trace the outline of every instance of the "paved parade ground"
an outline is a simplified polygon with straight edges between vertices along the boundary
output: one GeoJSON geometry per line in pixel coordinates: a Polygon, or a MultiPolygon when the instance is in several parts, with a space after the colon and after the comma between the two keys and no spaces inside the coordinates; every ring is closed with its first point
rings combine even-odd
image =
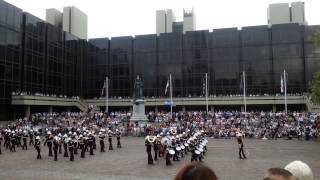
{"type": "MultiPolygon", "coordinates": [[[[36,160],[36,152],[33,148],[23,152],[20,147],[16,153],[11,153],[2,147],[3,153],[0,157],[0,179],[3,180],[11,179],[16,180],[71,179],[84,179],[88,180],[95,179],[116,179],[114,180],[123,179],[159,179],[164,180],[173,178],[178,170],[184,165],[190,161],[190,153],[179,162],[173,162],[173,166],[166,166],[164,158],[152,165],[147,166],[147,156],[144,145],[144,138],[130,137],[123,137],[122,142],[123,148],[101,153],[96,150],[95,155],[91,156],[86,153],[86,159],[80,159],[79,155],[74,156],[76,161],[72,162],[60,155],[57,162],[53,161],[53,157],[47,157],[47,147],[42,147],[43,160],[36,160]]],[[[248,159],[244,160],[238,159],[237,144],[236,140],[226,139],[209,139],[207,154],[204,161],[209,166],[215,171],[220,180],[229,180],[233,179],[242,180],[248,180],[261,179],[266,170],[271,167],[283,167],[290,162],[294,160],[301,160],[307,163],[312,169],[316,180],[320,178],[320,142],[310,141],[310,142],[294,140],[265,140],[245,139],[245,147],[248,152],[248,159]]]]}

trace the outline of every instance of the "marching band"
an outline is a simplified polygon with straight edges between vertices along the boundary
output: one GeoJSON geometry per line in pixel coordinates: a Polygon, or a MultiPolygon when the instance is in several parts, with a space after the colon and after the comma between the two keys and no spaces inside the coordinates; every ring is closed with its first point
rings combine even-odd
{"type": "Polygon", "coordinates": [[[176,129],[172,129],[166,133],[166,135],[162,132],[156,135],[150,135],[146,136],[145,140],[145,144],[148,158],[148,164],[154,164],[154,161],[158,161],[158,157],[165,157],[166,165],[172,165],[171,161],[179,161],[183,158],[191,151],[191,161],[197,161],[202,162],[204,158],[205,154],[207,150],[207,146],[208,141],[205,137],[205,131],[201,130],[191,132],[188,128],[185,132],[178,134],[177,133],[176,129]],[[154,157],[153,159],[152,152],[152,147],[154,151],[154,157]]]}
{"type": "Polygon", "coordinates": [[[62,147],[64,151],[63,157],[69,157],[70,161],[74,161],[74,157],[78,154],[78,149],[81,158],[85,158],[85,153],[89,152],[90,155],[94,155],[94,149],[96,149],[96,137],[99,138],[100,148],[100,152],[105,152],[105,144],[104,140],[106,136],[108,136],[109,146],[109,150],[113,150],[112,140],[115,136],[117,139],[117,149],[122,147],[120,140],[122,133],[119,129],[115,129],[114,131],[110,129],[107,132],[105,128],[100,128],[97,133],[93,130],[88,130],[86,126],[81,129],[79,127],[78,129],[64,130],[63,131],[50,129],[45,129],[45,135],[43,140],[41,140],[41,133],[39,130],[35,129],[24,130],[20,129],[12,129],[8,128],[1,132],[0,133],[0,155],[1,153],[1,144],[4,139],[4,147],[12,152],[16,152],[16,147],[22,147],[23,150],[27,150],[27,139],[29,139],[29,146],[33,145],[37,152],[37,159],[42,159],[41,152],[41,148],[42,144],[48,147],[48,156],[53,157],[54,161],[58,161],[58,155],[62,153],[62,147]]]}

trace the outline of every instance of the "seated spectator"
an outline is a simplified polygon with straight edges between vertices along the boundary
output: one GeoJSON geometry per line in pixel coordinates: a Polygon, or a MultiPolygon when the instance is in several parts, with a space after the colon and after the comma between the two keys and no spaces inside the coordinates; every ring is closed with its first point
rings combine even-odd
{"type": "Polygon", "coordinates": [[[285,169],[281,168],[269,168],[264,178],[262,179],[265,180],[297,180],[292,174],[292,173],[285,169]]]}
{"type": "Polygon", "coordinates": [[[289,171],[296,177],[300,180],[313,180],[313,174],[311,168],[305,163],[301,161],[294,161],[290,163],[284,168],[289,171]]]}
{"type": "Polygon", "coordinates": [[[218,179],[215,173],[208,167],[200,163],[191,163],[189,164],[188,164],[181,169],[180,169],[175,178],[175,180],[216,180],[218,179]]]}

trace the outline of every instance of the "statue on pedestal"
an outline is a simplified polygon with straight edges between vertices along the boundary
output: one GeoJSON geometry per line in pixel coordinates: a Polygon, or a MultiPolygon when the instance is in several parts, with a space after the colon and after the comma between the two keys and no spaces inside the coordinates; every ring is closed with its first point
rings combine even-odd
{"type": "Polygon", "coordinates": [[[143,94],[143,84],[142,80],[139,75],[138,75],[135,80],[134,85],[133,98],[133,102],[132,111],[133,109],[132,115],[129,121],[136,122],[141,125],[145,124],[145,123],[147,120],[147,118],[145,114],[145,102],[143,94]]]}
{"type": "Polygon", "coordinates": [[[135,80],[134,86],[133,99],[136,100],[140,99],[144,99],[143,94],[143,83],[139,75],[138,75],[135,80]]]}

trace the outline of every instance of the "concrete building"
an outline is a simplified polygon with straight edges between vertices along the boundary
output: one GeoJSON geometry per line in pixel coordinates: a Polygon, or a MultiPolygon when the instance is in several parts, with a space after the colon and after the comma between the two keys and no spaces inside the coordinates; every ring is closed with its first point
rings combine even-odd
{"type": "Polygon", "coordinates": [[[88,18],[86,14],[77,8],[73,6],[69,7],[64,7],[62,12],[54,8],[47,9],[46,12],[46,21],[51,24],[58,27],[62,28],[63,30],[72,34],[82,39],[87,39],[88,29],[88,18]]]}
{"type": "Polygon", "coordinates": [[[63,30],[72,34],[82,39],[87,39],[88,29],[88,18],[86,14],[77,8],[73,6],[69,7],[64,7],[63,10],[63,30]]]}
{"type": "Polygon", "coordinates": [[[164,10],[157,10],[156,13],[156,34],[159,35],[161,33],[165,33],[166,31],[166,11],[164,10]]]}
{"type": "Polygon", "coordinates": [[[191,10],[184,10],[183,13],[183,33],[187,32],[188,31],[195,31],[196,29],[196,21],[195,14],[193,10],[193,9],[191,10]]]}
{"type": "Polygon", "coordinates": [[[268,8],[268,23],[269,25],[276,24],[283,24],[290,23],[290,14],[289,3],[280,3],[276,4],[270,4],[268,8]]]}
{"type": "Polygon", "coordinates": [[[156,13],[156,34],[159,35],[161,33],[171,33],[173,26],[172,28],[173,21],[174,23],[176,19],[174,14],[171,8],[167,10],[157,10],[156,13]]]}
{"type": "Polygon", "coordinates": [[[291,22],[293,23],[297,23],[305,25],[307,24],[305,17],[305,6],[304,2],[292,2],[291,5],[291,22]]]}
{"type": "Polygon", "coordinates": [[[62,18],[63,14],[58,10],[54,8],[51,8],[46,10],[46,21],[51,24],[58,27],[62,28],[62,18]]]}
{"type": "Polygon", "coordinates": [[[292,2],[290,7],[288,2],[287,3],[270,4],[268,8],[268,25],[270,26],[276,24],[280,24],[297,23],[301,25],[306,25],[307,23],[305,17],[305,7],[304,2],[292,2]]]}

